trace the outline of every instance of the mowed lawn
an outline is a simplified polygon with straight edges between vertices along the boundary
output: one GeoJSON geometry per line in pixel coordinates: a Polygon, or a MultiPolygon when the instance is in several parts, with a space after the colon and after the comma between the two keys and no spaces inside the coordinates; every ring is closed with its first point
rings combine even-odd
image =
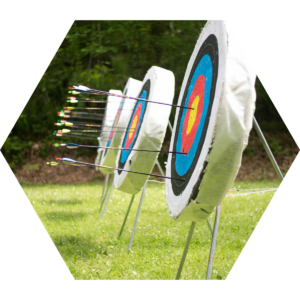
{"type": "MultiPolygon", "coordinates": [[[[100,221],[99,207],[103,184],[57,185],[26,185],[22,186],[30,201],[75,279],[174,279],[178,268],[191,223],[187,222],[180,223],[173,220],[169,215],[165,198],[165,190],[164,185],[149,181],[130,255],[127,254],[127,248],[139,202],[141,193],[136,196],[121,239],[117,239],[131,196],[115,189],[109,202],[105,216],[100,221]]],[[[212,275],[212,279],[226,279],[231,269],[272,198],[275,191],[256,194],[225,198],[222,204],[220,223],[212,275]]],[[[211,233],[206,222],[197,223],[183,270],[181,279],[205,279],[211,239],[211,233]]],[[[257,182],[236,182],[234,188],[247,189],[273,187],[278,187],[280,182],[272,181],[261,181],[257,182]]],[[[214,221],[214,214],[210,218],[212,225],[214,221]]]]}

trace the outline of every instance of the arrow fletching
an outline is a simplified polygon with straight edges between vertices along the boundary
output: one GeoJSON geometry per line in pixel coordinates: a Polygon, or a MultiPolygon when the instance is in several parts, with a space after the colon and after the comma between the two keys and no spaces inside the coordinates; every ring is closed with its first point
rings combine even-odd
{"type": "Polygon", "coordinates": [[[55,166],[59,164],[55,162],[48,162],[45,164],[48,164],[52,166],[55,166]]]}

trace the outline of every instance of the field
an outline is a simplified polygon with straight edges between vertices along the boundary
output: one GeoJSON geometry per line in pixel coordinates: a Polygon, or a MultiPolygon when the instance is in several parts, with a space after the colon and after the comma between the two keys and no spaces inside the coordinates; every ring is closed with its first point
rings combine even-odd
{"type": "MultiPolygon", "coordinates": [[[[127,247],[130,237],[141,193],[136,196],[121,239],[117,239],[118,234],[131,198],[131,195],[114,190],[106,211],[104,218],[100,220],[99,208],[103,184],[51,185],[21,185],[75,279],[174,279],[177,271],[190,226],[188,222],[181,223],[175,222],[170,218],[164,197],[165,193],[164,184],[149,182],[131,252],[127,255],[127,247]]],[[[222,204],[220,223],[212,275],[212,279],[226,279],[226,278],[273,196],[274,192],[260,193],[234,197],[226,197],[222,204]]],[[[181,279],[205,279],[211,239],[211,233],[206,222],[197,223],[184,267],[182,272],[181,279]]],[[[279,187],[279,181],[241,181],[234,184],[234,188],[247,189],[274,187],[279,187]]],[[[214,224],[214,214],[209,219],[214,224]]]]}

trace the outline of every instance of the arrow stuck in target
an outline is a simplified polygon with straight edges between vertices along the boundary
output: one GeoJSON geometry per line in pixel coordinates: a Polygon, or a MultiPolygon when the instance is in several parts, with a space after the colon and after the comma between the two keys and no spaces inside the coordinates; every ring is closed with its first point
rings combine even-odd
{"type": "Polygon", "coordinates": [[[60,147],[65,147],[65,146],[70,149],[76,149],[82,147],[91,148],[110,149],[117,150],[134,151],[153,152],[178,154],[186,155],[188,153],[180,152],[175,152],[163,150],[155,150],[141,149],[129,148],[113,147],[101,146],[87,145],[83,145],[72,143],[64,143],[60,144],[58,143],[54,143],[53,146],[57,147],[62,146],[60,147]]]}
{"type": "Polygon", "coordinates": [[[183,106],[172,104],[165,103],[161,102],[157,102],[149,100],[142,98],[132,97],[125,95],[121,95],[108,92],[94,89],[91,89],[85,86],[81,85],[80,85],[78,86],[69,87],[70,90],[72,90],[68,92],[71,93],[75,95],[80,93],[87,94],[102,95],[118,97],[125,98],[133,100],[145,101],[146,102],[152,103],[169,106],[182,108],[189,109],[193,109],[195,108],[183,106]]]}
{"type": "Polygon", "coordinates": [[[56,158],[57,161],[61,161],[63,163],[55,162],[48,162],[46,163],[52,166],[63,165],[80,166],[97,167],[109,169],[118,170],[126,172],[134,173],[142,175],[151,176],[167,179],[171,179],[181,181],[185,181],[185,179],[180,179],[153,174],[146,173],[135,171],[122,169],[120,168],[111,167],[100,165],[89,163],[78,161],[75,160],[67,157],[62,157],[64,158],[56,158]]]}

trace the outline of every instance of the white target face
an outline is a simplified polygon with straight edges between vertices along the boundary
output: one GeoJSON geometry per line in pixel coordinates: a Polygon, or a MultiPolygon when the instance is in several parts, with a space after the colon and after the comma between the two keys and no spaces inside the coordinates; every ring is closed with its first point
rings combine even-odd
{"type": "MultiPolygon", "coordinates": [[[[105,147],[120,147],[121,141],[123,134],[126,130],[126,126],[132,113],[134,107],[136,102],[135,100],[124,98],[122,98],[119,105],[117,113],[112,124],[111,128],[106,129],[110,131],[106,142],[105,147]]],[[[118,153],[118,150],[114,149],[103,149],[102,153],[103,152],[100,164],[104,166],[116,167],[116,161],[118,153]]],[[[123,94],[129,96],[136,97],[140,90],[143,82],[133,79],[134,78],[129,78],[125,87],[123,94]]],[[[100,168],[101,172],[106,173],[112,173],[115,171],[111,169],[100,168]]]]}
{"type": "MultiPolygon", "coordinates": [[[[121,148],[133,149],[160,150],[165,134],[171,109],[171,106],[162,105],[139,100],[136,103],[126,126],[127,130],[123,135],[121,143],[121,148]]],[[[152,101],[160,102],[168,104],[172,104],[174,93],[175,80],[172,72],[158,67],[151,67],[147,73],[143,81],[142,87],[136,97],[146,99],[152,101]]],[[[146,173],[151,173],[159,152],[149,152],[129,150],[122,150],[118,152],[117,161],[117,167],[121,169],[136,171],[146,173]]],[[[138,193],[142,188],[149,176],[117,170],[115,173],[114,183],[115,187],[127,193],[134,194],[138,193]]]]}
{"type": "MultiPolygon", "coordinates": [[[[117,114],[120,103],[122,98],[113,96],[107,96],[107,101],[105,113],[102,124],[100,137],[99,138],[99,146],[105,146],[107,140],[109,135],[109,130],[112,126],[114,119],[117,114]]],[[[95,160],[95,164],[99,165],[101,161],[103,151],[102,147],[97,150],[97,156],[95,160]]],[[[109,93],[117,94],[122,96],[122,92],[119,90],[109,90],[109,93]]],[[[95,170],[99,170],[98,166],[95,170]]],[[[104,172],[107,173],[106,169],[104,172]]],[[[100,170],[103,171],[103,169],[100,170]]]]}
{"type": "Polygon", "coordinates": [[[255,74],[251,73],[230,41],[225,22],[221,21],[209,21],[201,33],[189,62],[185,75],[179,98],[178,105],[191,107],[194,109],[177,109],[170,146],[170,151],[183,152],[187,154],[169,154],[167,166],[167,176],[184,180],[183,182],[174,179],[166,181],[166,198],[171,216],[181,221],[204,221],[222,201],[235,178],[241,162],[242,151],[247,143],[249,133],[251,129],[255,105],[255,92],[254,88],[255,74]]]}

